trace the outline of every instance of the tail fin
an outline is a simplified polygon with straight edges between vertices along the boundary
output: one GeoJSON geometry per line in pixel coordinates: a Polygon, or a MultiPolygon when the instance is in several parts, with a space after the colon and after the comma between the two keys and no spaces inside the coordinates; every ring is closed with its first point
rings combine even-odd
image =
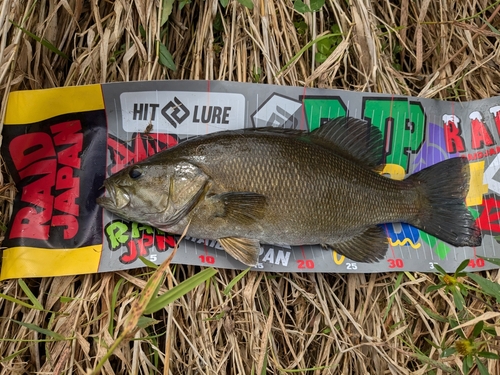
{"type": "Polygon", "coordinates": [[[479,246],[482,240],[480,230],[475,223],[474,219],[464,203],[465,198],[468,193],[470,176],[468,160],[462,157],[447,160],[425,169],[411,176],[407,180],[412,182],[420,193],[419,202],[421,215],[411,224],[422,230],[456,247],[472,246],[479,246]]]}

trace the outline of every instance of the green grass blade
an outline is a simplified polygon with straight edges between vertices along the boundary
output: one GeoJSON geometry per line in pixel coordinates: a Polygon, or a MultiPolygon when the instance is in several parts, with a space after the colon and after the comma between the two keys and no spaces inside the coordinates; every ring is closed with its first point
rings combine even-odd
{"type": "Polygon", "coordinates": [[[267,370],[268,358],[268,354],[270,353],[266,352],[265,355],[261,372],[261,375],[267,375],[267,370]]]}
{"type": "Polygon", "coordinates": [[[115,309],[118,298],[118,294],[121,286],[125,281],[126,280],[122,278],[120,279],[119,279],[115,286],[113,290],[111,303],[110,304],[110,319],[108,329],[109,334],[112,336],[114,335],[114,320],[113,313],[115,309]]]}
{"type": "Polygon", "coordinates": [[[452,368],[443,363],[442,361],[436,360],[424,355],[416,353],[415,353],[411,356],[413,356],[419,360],[420,362],[434,366],[438,368],[444,372],[451,374],[456,374],[456,375],[460,374],[460,372],[455,370],[452,368]]]}
{"type": "Polygon", "coordinates": [[[39,326],[32,324],[19,321],[12,319],[12,321],[17,323],[22,326],[35,331],[39,333],[53,338],[56,340],[60,341],[67,340],[65,337],[53,331],[39,327],[39,326]]]}
{"type": "Polygon", "coordinates": [[[142,256],[139,256],[139,258],[146,266],[150,268],[157,269],[158,267],[159,266],[146,258],[142,256]]]}
{"type": "Polygon", "coordinates": [[[23,279],[18,279],[18,282],[21,288],[32,303],[35,308],[39,310],[43,310],[43,306],[42,305],[34,295],[31,291],[28,286],[24,281],[23,279]]]}
{"type": "Polygon", "coordinates": [[[467,273],[467,276],[476,282],[480,287],[483,293],[484,293],[495,298],[496,298],[497,302],[500,303],[500,285],[489,280],[479,275],[472,273],[467,273]]]}
{"type": "Polygon", "coordinates": [[[10,296],[0,293],[0,298],[2,298],[9,301],[30,309],[35,309],[39,310],[38,308],[25,302],[10,296]]]}
{"type": "Polygon", "coordinates": [[[6,357],[0,359],[0,363],[3,363],[8,362],[12,359],[16,358],[19,355],[25,352],[29,347],[26,347],[6,357]]]}
{"type": "Polygon", "coordinates": [[[152,298],[144,311],[144,314],[151,314],[162,309],[169,304],[174,301],[180,298],[207,280],[214,276],[218,272],[212,268],[208,268],[182,282],[161,296],[152,298]]]}
{"type": "Polygon", "coordinates": [[[489,23],[487,19],[483,19],[483,22],[487,24],[487,25],[493,33],[494,33],[500,36],[500,34],[499,30],[496,29],[493,25],[489,23]]]}
{"type": "Polygon", "coordinates": [[[161,322],[153,318],[144,316],[141,316],[138,321],[137,326],[138,327],[143,329],[147,327],[158,323],[161,322]]]}
{"type": "Polygon", "coordinates": [[[13,21],[9,21],[15,26],[21,30],[21,31],[35,40],[51,51],[62,57],[67,60],[69,60],[69,58],[65,53],[61,51],[56,47],[49,41],[44,38],[41,38],[24,28],[13,21]]]}
{"type": "Polygon", "coordinates": [[[500,258],[494,258],[488,257],[478,256],[479,258],[484,259],[484,260],[494,264],[500,267],[500,258]]]}
{"type": "Polygon", "coordinates": [[[225,289],[224,288],[223,294],[227,296],[228,295],[229,295],[232,289],[238,282],[240,280],[248,273],[251,268],[250,267],[245,270],[237,275],[234,279],[230,281],[225,289]]]}
{"type": "Polygon", "coordinates": [[[391,294],[391,295],[388,302],[387,307],[384,314],[383,321],[384,321],[387,319],[388,315],[393,303],[395,298],[395,294],[394,291],[395,291],[398,289],[401,284],[404,273],[403,274],[402,272],[398,274],[394,287],[394,290],[391,294]]]}
{"type": "Polygon", "coordinates": [[[323,35],[309,42],[303,47],[299,50],[299,52],[290,59],[276,74],[276,76],[278,76],[283,72],[292,64],[301,57],[303,53],[304,53],[315,44],[324,39],[338,37],[344,35],[341,33],[332,33],[324,35],[323,35]]]}

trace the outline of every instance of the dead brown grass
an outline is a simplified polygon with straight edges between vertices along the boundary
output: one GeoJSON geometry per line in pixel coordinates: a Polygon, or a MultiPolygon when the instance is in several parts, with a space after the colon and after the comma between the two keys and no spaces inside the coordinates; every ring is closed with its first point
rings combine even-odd
{"type": "MultiPolygon", "coordinates": [[[[255,1],[253,11],[233,0],[223,9],[218,0],[193,0],[181,10],[177,1],[167,24],[160,27],[159,1],[146,0],[86,1],[81,0],[17,1],[1,0],[0,7],[0,86],[2,98],[1,119],[9,91],[120,81],[169,79],[202,79],[268,83],[403,94],[442,99],[471,100],[500,95],[500,2],[488,0],[327,1],[321,11],[303,15],[294,11],[292,0],[255,1]],[[301,53],[301,47],[329,30],[333,23],[340,25],[343,40],[323,64],[315,63],[315,46],[301,53]],[[166,42],[178,68],[175,72],[161,66],[156,57],[155,40],[166,42]],[[63,58],[26,35],[10,21],[51,42],[70,59],[63,58]],[[305,21],[307,32],[301,36],[293,22],[305,21]]],[[[265,274],[250,272],[227,297],[221,292],[237,273],[221,269],[214,280],[201,286],[155,316],[159,323],[136,332],[134,340],[121,345],[102,371],[107,374],[431,374],[461,374],[461,357],[441,358],[437,346],[450,347],[456,338],[446,320],[438,321],[432,312],[445,318],[457,315],[453,302],[443,292],[424,293],[435,276],[416,273],[359,275],[265,274]]],[[[117,337],[135,298],[145,285],[148,274],[140,271],[27,280],[28,285],[43,306],[43,312],[1,299],[0,374],[84,374],[96,364],[117,337]],[[49,329],[67,338],[59,341],[13,321],[17,320],[49,329]]],[[[4,175],[0,191],[2,222],[7,222],[14,189],[4,175]]],[[[16,279],[5,282],[1,293],[29,302],[16,279]]],[[[483,302],[469,297],[467,312],[471,317],[489,317],[483,302]]],[[[198,271],[192,266],[175,266],[170,282],[175,284],[198,271]]],[[[488,361],[490,374],[500,374],[500,367],[496,361],[488,361]]],[[[493,339],[488,349],[498,350],[493,339]]],[[[499,280],[496,270],[489,277],[499,280]]]]}

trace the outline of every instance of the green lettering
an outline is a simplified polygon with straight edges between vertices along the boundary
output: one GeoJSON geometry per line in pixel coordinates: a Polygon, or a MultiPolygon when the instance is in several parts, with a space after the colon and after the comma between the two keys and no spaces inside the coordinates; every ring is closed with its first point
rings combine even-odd
{"type": "Polygon", "coordinates": [[[420,103],[410,101],[404,98],[365,98],[363,102],[363,110],[364,118],[370,121],[372,125],[378,127],[382,133],[385,140],[384,145],[384,163],[396,164],[400,165],[408,172],[410,158],[410,154],[418,152],[424,141],[426,121],[424,110],[420,103]]]}
{"type": "Polygon", "coordinates": [[[106,228],[106,234],[109,242],[110,242],[112,250],[116,250],[121,244],[125,244],[130,236],[124,234],[128,232],[128,225],[120,221],[116,221],[109,224],[106,228]]]}
{"type": "Polygon", "coordinates": [[[151,226],[143,224],[140,224],[136,222],[132,222],[131,233],[132,238],[141,238],[143,233],[140,232],[144,232],[147,234],[153,234],[154,230],[151,226]]]}
{"type": "Polygon", "coordinates": [[[319,127],[324,121],[346,116],[346,108],[340,97],[308,97],[303,99],[305,114],[307,123],[309,126],[309,131],[312,131],[319,127]]]}

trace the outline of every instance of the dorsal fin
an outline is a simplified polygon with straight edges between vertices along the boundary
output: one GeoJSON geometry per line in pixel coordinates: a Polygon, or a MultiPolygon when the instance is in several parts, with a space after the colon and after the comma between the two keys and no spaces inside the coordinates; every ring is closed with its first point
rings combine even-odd
{"type": "Polygon", "coordinates": [[[345,158],[373,168],[380,165],[382,161],[383,151],[383,138],[379,129],[371,125],[366,121],[349,117],[341,117],[330,121],[319,128],[314,130],[310,135],[311,140],[315,143],[331,149],[345,158]]]}
{"type": "Polygon", "coordinates": [[[264,127],[250,128],[246,128],[241,131],[251,133],[258,132],[276,134],[292,136],[307,136],[309,133],[305,130],[294,129],[288,128],[274,127],[270,126],[266,126],[264,127]]]}

